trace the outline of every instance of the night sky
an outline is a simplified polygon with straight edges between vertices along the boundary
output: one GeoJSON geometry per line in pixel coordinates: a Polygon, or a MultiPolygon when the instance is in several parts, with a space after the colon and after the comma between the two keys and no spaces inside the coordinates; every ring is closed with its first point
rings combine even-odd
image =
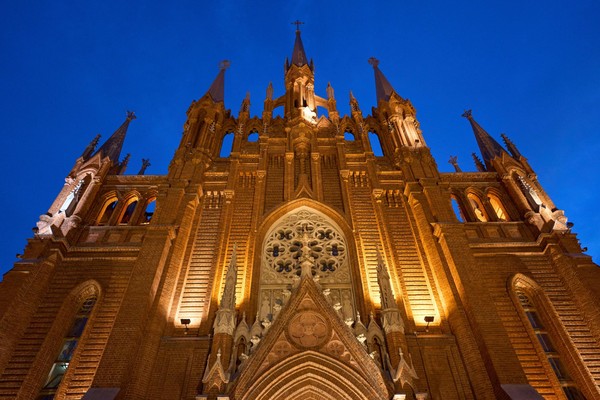
{"type": "Polygon", "coordinates": [[[23,0],[4,4],[0,19],[0,106],[2,175],[0,273],[10,269],[17,253],[21,253],[40,214],[47,211],[73,165],[91,139],[99,132],[104,140],[124,121],[126,110],[134,110],[139,118],[131,123],[122,154],[131,153],[128,173],[138,173],[142,158],[150,158],[152,164],[146,174],[165,174],[182,133],[188,105],[207,91],[223,58],[232,61],[226,75],[225,104],[236,116],[247,91],[251,94],[251,115],[261,115],[267,85],[272,80],[276,98],[283,93],[283,66],[286,57],[291,57],[296,19],[303,21],[302,36],[307,55],[315,61],[316,93],[324,97],[327,83],[332,82],[340,114],[349,113],[348,94],[351,89],[366,116],[375,104],[374,72],[367,61],[372,55],[380,60],[379,66],[400,96],[411,99],[426,140],[442,172],[454,171],[447,159],[455,154],[463,171],[475,171],[470,154],[478,149],[469,124],[460,114],[470,107],[476,120],[500,142],[500,133],[506,133],[528,160],[557,207],[564,210],[584,246],[597,262],[600,250],[599,178],[600,160],[600,1],[493,2],[485,7],[478,2],[446,1],[384,1],[377,7],[361,2],[296,1],[286,2],[185,1],[170,5],[163,1],[37,2],[23,0]]]}

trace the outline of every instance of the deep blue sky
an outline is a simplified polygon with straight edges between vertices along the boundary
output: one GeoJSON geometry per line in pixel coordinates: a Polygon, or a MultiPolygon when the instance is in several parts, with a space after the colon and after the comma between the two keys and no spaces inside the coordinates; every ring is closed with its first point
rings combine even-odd
{"type": "Polygon", "coordinates": [[[44,2],[23,0],[4,4],[0,19],[0,99],[2,195],[0,201],[4,224],[0,234],[0,273],[11,267],[15,254],[21,252],[39,215],[47,211],[77,157],[97,132],[105,139],[123,122],[126,109],[134,110],[139,117],[131,124],[124,150],[133,154],[128,173],[137,173],[142,157],[152,159],[148,174],[164,174],[179,141],[189,102],[203,96],[217,73],[219,60],[231,59],[231,68],[227,71],[225,102],[236,116],[247,90],[251,93],[251,114],[260,115],[267,85],[272,80],[276,97],[282,94],[284,57],[292,55],[295,19],[303,20],[303,40],[308,57],[315,60],[317,94],[324,96],[328,80],[334,88],[340,113],[348,113],[348,92],[352,90],[366,116],[375,102],[373,71],[367,60],[371,55],[380,59],[380,67],[399,94],[412,100],[426,140],[442,172],[453,170],[446,160],[456,154],[463,171],[475,170],[469,154],[478,149],[467,120],[459,117],[465,108],[472,108],[475,119],[500,142],[499,133],[506,132],[530,162],[550,196],[575,224],[574,230],[597,261],[600,254],[599,178],[600,164],[600,1],[490,2],[488,6],[463,1],[388,1],[376,7],[362,2],[295,1],[291,2],[188,1],[171,4],[161,1],[44,2]]]}

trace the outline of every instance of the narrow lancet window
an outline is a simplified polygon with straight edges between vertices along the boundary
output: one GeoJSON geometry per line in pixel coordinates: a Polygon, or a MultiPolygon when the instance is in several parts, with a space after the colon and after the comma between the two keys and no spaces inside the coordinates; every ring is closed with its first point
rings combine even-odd
{"type": "Polygon", "coordinates": [[[130,203],[129,203],[120,219],[119,224],[125,225],[129,223],[133,214],[138,203],[138,202],[139,201],[135,200],[130,203]]]}
{"type": "Polygon", "coordinates": [[[45,383],[37,399],[38,400],[49,400],[54,399],[57,391],[73,357],[75,351],[89,319],[91,313],[96,302],[96,296],[89,298],[82,304],[74,318],[70,328],[63,340],[61,349],[51,368],[45,383]]]}
{"type": "Polygon", "coordinates": [[[230,156],[232,150],[233,144],[234,134],[230,132],[226,134],[223,138],[220,151],[219,157],[224,158],[226,158],[230,156]]]}
{"type": "Polygon", "coordinates": [[[104,225],[108,224],[113,213],[118,203],[119,202],[115,199],[116,200],[109,201],[102,210],[100,218],[98,220],[98,224],[100,225],[104,225]]]}
{"type": "Polygon", "coordinates": [[[383,151],[379,137],[376,133],[372,132],[368,132],[368,136],[372,151],[373,151],[374,155],[378,157],[382,157],[384,155],[383,151]]]}
{"type": "Polygon", "coordinates": [[[456,197],[452,196],[451,198],[451,202],[453,210],[459,222],[465,222],[465,220],[462,209],[456,197]]]}
{"type": "Polygon", "coordinates": [[[489,195],[488,198],[491,205],[495,213],[498,220],[501,221],[508,221],[509,219],[507,214],[502,203],[497,197],[493,195],[489,195]]]}
{"type": "Polygon", "coordinates": [[[551,337],[537,311],[536,307],[525,293],[521,292],[517,292],[518,299],[528,321],[532,328],[536,338],[540,345],[553,371],[560,383],[563,391],[567,399],[572,400],[585,400],[585,396],[581,393],[568,373],[555,346],[551,337]]]}
{"type": "Polygon", "coordinates": [[[149,224],[152,219],[155,211],[156,203],[156,199],[150,199],[147,204],[143,217],[142,225],[143,224],[149,224]]]}
{"type": "Polygon", "coordinates": [[[259,139],[259,134],[257,132],[253,132],[249,134],[247,140],[252,143],[253,142],[257,142],[259,139]]]}
{"type": "Polygon", "coordinates": [[[475,215],[475,216],[479,222],[487,222],[488,218],[483,205],[481,201],[476,195],[472,194],[468,194],[467,197],[475,215]]]}

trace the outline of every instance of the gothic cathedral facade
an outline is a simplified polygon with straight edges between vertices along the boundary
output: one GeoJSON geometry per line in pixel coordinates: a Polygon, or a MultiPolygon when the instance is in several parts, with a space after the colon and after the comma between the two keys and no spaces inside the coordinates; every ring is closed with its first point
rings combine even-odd
{"type": "Polygon", "coordinates": [[[123,175],[128,159],[119,159],[132,114],[99,149],[97,137],[77,160],[55,202],[41,218],[22,256],[0,285],[0,399],[184,399],[191,400],[526,399],[600,399],[600,270],[582,250],[562,210],[557,209],[537,180],[534,171],[512,141],[505,137],[502,146],[465,111],[482,155],[475,158],[477,172],[440,173],[420,130],[413,104],[395,91],[373,58],[369,60],[374,69],[377,104],[370,115],[363,115],[357,100],[350,94],[351,115],[339,116],[332,86],[322,98],[314,92],[314,63],[307,59],[298,30],[291,60],[285,62],[285,92],[277,98],[269,84],[261,118],[250,116],[250,98],[246,97],[236,118],[224,105],[225,62],[208,92],[189,106],[183,136],[166,175],[145,175],[145,165],[137,175],[123,175]],[[281,107],[283,116],[273,115],[281,107]]]}

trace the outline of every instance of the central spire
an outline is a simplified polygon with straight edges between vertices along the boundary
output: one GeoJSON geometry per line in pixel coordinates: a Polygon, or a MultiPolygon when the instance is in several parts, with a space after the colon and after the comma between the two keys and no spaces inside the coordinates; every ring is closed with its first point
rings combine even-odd
{"type": "Polygon", "coordinates": [[[296,37],[291,61],[293,65],[302,66],[307,64],[307,59],[301,38],[300,25],[305,23],[297,20],[291,24],[296,25],[296,37]]]}

